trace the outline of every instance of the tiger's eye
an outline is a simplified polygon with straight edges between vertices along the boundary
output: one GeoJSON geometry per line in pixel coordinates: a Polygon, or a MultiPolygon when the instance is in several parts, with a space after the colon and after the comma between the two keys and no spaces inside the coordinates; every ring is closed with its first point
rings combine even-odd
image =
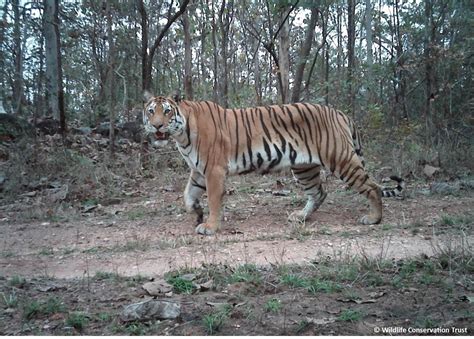
{"type": "Polygon", "coordinates": [[[149,108],[148,111],[150,113],[154,113],[154,112],[153,108],[149,108]]]}

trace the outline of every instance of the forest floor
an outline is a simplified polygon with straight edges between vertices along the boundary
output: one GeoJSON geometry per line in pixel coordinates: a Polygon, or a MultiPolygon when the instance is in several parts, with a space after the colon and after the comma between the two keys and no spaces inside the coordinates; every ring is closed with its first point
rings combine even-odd
{"type": "Polygon", "coordinates": [[[92,200],[79,206],[60,203],[54,208],[45,204],[47,192],[21,194],[17,200],[1,203],[0,213],[0,335],[60,335],[75,334],[98,335],[140,334],[155,335],[284,335],[349,335],[394,334],[409,334],[416,330],[446,331],[450,334],[474,334],[474,272],[473,249],[474,197],[471,189],[443,194],[432,194],[426,181],[408,182],[404,199],[394,198],[384,200],[384,218],[380,225],[360,225],[355,221],[368,210],[364,198],[347,190],[333,176],[326,179],[328,198],[306,224],[287,223],[287,214],[304,204],[304,197],[289,175],[280,174],[263,176],[251,175],[227,178],[223,227],[216,236],[207,237],[194,234],[195,216],[184,212],[182,194],[187,178],[186,171],[165,168],[152,177],[136,181],[122,197],[92,200]],[[143,287],[146,282],[165,282],[171,284],[172,291],[154,294],[155,298],[181,303],[181,316],[172,320],[147,319],[129,322],[120,321],[124,306],[153,298],[143,287]]]}

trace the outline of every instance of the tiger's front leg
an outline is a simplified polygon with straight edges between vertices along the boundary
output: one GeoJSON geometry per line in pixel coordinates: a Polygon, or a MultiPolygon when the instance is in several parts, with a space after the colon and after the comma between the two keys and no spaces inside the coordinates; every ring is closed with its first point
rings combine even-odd
{"type": "Polygon", "coordinates": [[[213,169],[211,173],[206,174],[206,184],[208,199],[209,212],[209,216],[207,222],[199,224],[196,228],[196,233],[206,235],[211,235],[215,234],[220,227],[221,221],[221,212],[222,202],[224,191],[225,171],[222,169],[213,169]]]}
{"type": "Polygon", "coordinates": [[[190,176],[184,192],[184,199],[186,210],[189,212],[195,212],[197,215],[197,226],[203,222],[203,210],[200,201],[202,195],[206,189],[206,182],[204,176],[195,170],[191,170],[190,176]]]}

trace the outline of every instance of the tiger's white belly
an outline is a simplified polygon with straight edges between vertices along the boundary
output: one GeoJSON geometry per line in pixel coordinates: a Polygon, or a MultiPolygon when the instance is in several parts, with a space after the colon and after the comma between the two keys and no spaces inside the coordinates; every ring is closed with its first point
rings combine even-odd
{"type": "Polygon", "coordinates": [[[289,152],[282,153],[280,161],[278,161],[278,154],[274,150],[271,154],[270,160],[266,153],[262,150],[257,150],[253,152],[256,154],[260,153],[263,160],[260,164],[255,158],[250,162],[247,156],[244,167],[243,155],[239,156],[236,161],[235,157],[231,158],[228,163],[228,174],[233,175],[244,174],[250,172],[254,172],[263,174],[271,172],[277,172],[294,166],[306,164],[311,164],[320,165],[321,163],[319,158],[313,155],[310,160],[310,156],[303,152],[297,152],[293,162],[292,161],[289,152]],[[276,164],[272,164],[275,160],[276,164]]]}

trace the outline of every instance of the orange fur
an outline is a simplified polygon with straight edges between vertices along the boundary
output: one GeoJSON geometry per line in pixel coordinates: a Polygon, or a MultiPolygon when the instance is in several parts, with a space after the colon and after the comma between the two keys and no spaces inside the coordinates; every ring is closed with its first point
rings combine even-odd
{"type": "Polygon", "coordinates": [[[157,130],[162,133],[167,132],[176,142],[179,150],[192,170],[185,192],[185,202],[187,209],[198,213],[198,224],[196,231],[202,234],[213,234],[219,229],[221,220],[220,214],[224,189],[224,182],[226,175],[243,174],[249,172],[265,173],[291,167],[295,177],[302,186],[309,200],[303,210],[292,213],[291,219],[304,220],[319,207],[326,197],[319,174],[321,168],[325,168],[345,182],[351,187],[368,198],[371,212],[360,220],[365,224],[379,223],[382,217],[382,196],[397,196],[402,190],[403,181],[396,177],[392,177],[400,183],[396,189],[384,189],[371,180],[365,170],[359,135],[352,120],[341,112],[329,107],[304,103],[237,109],[225,109],[212,102],[175,101],[164,97],[150,97],[145,105],[144,114],[145,129],[149,131],[157,130]],[[202,223],[203,217],[199,199],[205,190],[207,191],[210,214],[207,222],[202,223]]]}

